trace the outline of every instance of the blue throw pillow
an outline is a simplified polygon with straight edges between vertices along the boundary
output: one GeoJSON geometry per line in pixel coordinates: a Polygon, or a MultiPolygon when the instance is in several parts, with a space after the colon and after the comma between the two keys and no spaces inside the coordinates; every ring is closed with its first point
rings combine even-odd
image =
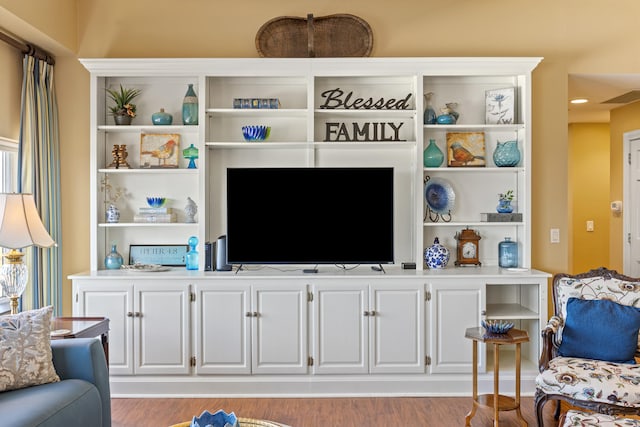
{"type": "Polygon", "coordinates": [[[586,300],[575,298],[569,298],[567,302],[567,316],[562,334],[562,341],[559,347],[560,356],[586,358],[621,363],[630,363],[635,364],[634,355],[638,346],[638,333],[640,326],[640,309],[632,306],[627,306],[608,300],[586,300]]]}

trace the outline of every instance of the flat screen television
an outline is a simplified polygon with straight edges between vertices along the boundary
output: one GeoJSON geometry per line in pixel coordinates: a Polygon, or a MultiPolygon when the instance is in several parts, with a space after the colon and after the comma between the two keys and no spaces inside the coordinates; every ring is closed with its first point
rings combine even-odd
{"type": "Polygon", "coordinates": [[[232,264],[389,264],[394,262],[394,168],[378,167],[315,167],[311,168],[228,168],[227,173],[227,263],[232,264]]]}

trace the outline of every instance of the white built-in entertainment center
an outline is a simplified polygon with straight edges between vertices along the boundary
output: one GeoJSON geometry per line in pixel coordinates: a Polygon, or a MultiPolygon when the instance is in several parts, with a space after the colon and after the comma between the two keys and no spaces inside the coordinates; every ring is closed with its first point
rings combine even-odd
{"type": "MultiPolygon", "coordinates": [[[[531,269],[531,74],[541,58],[360,58],[264,59],[82,59],[91,76],[90,175],[91,196],[90,271],[73,275],[73,316],[107,316],[110,320],[109,361],[113,396],[188,395],[252,396],[279,395],[470,395],[472,388],[472,346],[464,331],[485,319],[504,319],[529,332],[530,341],[522,346],[522,393],[532,394],[540,349],[539,332],[547,320],[547,273],[531,269]],[[394,262],[374,271],[370,265],[316,265],[317,273],[305,273],[309,265],[245,265],[241,271],[205,271],[205,244],[226,233],[226,169],[256,167],[393,167],[393,234],[394,262]],[[198,236],[199,271],[178,267],[162,272],[106,270],[104,260],[114,243],[127,262],[130,245],[185,245],[190,236],[198,236]],[[178,168],[145,168],[140,161],[140,141],[143,134],[179,134],[180,153],[192,144],[199,150],[196,169],[186,168],[189,160],[180,155],[178,168]],[[447,167],[447,132],[483,132],[486,164],[482,167],[447,167]],[[450,221],[429,219],[424,194],[425,177],[447,180],[456,194],[450,221]],[[107,108],[112,104],[105,91],[120,86],[141,89],[133,125],[115,126],[107,108]],[[513,87],[515,115],[512,124],[486,124],[485,116],[486,91],[513,87]],[[455,267],[457,233],[468,227],[480,233],[480,266],[455,267]],[[148,196],[163,196],[177,215],[176,223],[142,223],[132,220],[148,196]],[[447,103],[457,102],[460,116],[456,124],[424,124],[425,93],[433,93],[431,102],[437,111],[447,103]],[[516,222],[485,222],[480,214],[495,212],[499,194],[513,189],[515,209],[521,216],[516,222]],[[496,167],[491,156],[499,141],[516,140],[522,158],[515,167],[496,167]],[[445,269],[427,269],[422,255],[436,238],[451,251],[451,260],[445,269]],[[199,125],[181,125],[182,98],[191,83],[199,101],[199,125]],[[518,243],[518,268],[509,270],[498,267],[498,245],[506,236],[518,243]],[[423,151],[433,138],[446,156],[443,166],[424,168],[423,151]],[[264,142],[245,142],[241,131],[242,125],[270,125],[271,136],[264,142]],[[106,222],[105,212],[111,194],[103,188],[106,181],[113,191],[119,190],[120,222],[106,222]],[[278,99],[280,108],[233,108],[235,98],[278,99]],[[130,168],[112,168],[114,145],[126,146],[130,168]],[[173,125],[154,126],[150,117],[162,108],[173,116],[173,125]],[[198,206],[195,224],[186,221],[187,196],[198,206]],[[416,263],[416,269],[402,269],[402,263],[416,263]]],[[[492,353],[481,346],[479,390],[493,390],[492,353]]],[[[506,389],[514,383],[513,349],[503,346],[500,375],[506,389]]],[[[243,190],[249,200],[255,192],[272,191],[257,184],[243,190]]],[[[259,223],[262,205],[250,213],[259,223]]]]}

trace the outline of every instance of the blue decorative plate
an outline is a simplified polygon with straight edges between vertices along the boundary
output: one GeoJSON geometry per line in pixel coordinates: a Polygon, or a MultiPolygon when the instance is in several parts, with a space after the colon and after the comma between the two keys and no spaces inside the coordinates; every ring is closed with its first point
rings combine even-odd
{"type": "Polygon", "coordinates": [[[434,212],[441,214],[448,214],[453,210],[455,203],[455,193],[450,183],[445,179],[439,178],[430,178],[425,185],[425,199],[430,209],[434,212]]]}

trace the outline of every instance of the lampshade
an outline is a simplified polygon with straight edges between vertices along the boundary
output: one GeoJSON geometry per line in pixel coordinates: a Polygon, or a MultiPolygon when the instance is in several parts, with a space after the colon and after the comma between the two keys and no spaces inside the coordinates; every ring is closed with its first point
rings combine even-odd
{"type": "Polygon", "coordinates": [[[50,247],[55,245],[54,241],[48,233],[41,220],[35,205],[33,194],[0,193],[0,247],[12,249],[17,249],[35,245],[41,247],[50,247]]]}
{"type": "Polygon", "coordinates": [[[52,247],[55,243],[43,225],[35,205],[33,194],[0,193],[0,246],[11,250],[3,255],[5,260],[0,268],[0,283],[5,294],[11,299],[11,314],[18,314],[18,299],[25,290],[28,278],[28,268],[22,261],[23,253],[15,250],[34,245],[42,247],[52,247]]]}

